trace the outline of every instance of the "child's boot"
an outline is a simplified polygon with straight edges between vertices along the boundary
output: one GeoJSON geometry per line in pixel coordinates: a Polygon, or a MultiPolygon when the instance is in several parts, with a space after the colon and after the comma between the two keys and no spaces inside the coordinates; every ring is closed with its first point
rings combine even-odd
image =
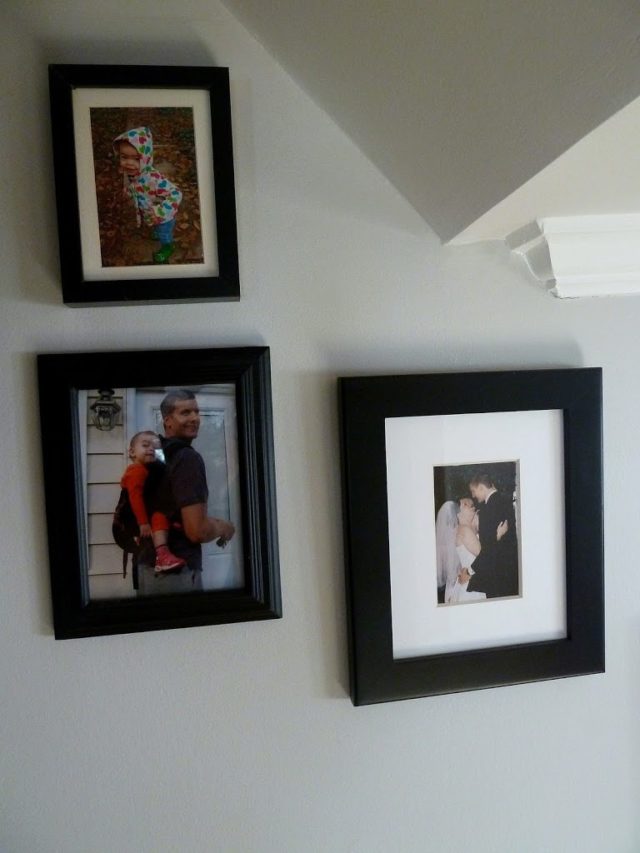
{"type": "Polygon", "coordinates": [[[153,258],[156,263],[166,263],[171,256],[175,250],[175,243],[166,243],[168,244],[161,245],[161,247],[158,251],[153,253],[153,258]]]}

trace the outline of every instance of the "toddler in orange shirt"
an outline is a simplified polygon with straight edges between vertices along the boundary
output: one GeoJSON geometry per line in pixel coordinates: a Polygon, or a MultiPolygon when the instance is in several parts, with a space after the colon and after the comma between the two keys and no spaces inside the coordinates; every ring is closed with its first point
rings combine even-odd
{"type": "Polygon", "coordinates": [[[170,526],[169,520],[164,513],[157,511],[148,512],[144,492],[145,484],[149,475],[149,466],[156,461],[156,451],[160,446],[159,436],[151,431],[140,431],[131,438],[129,448],[129,457],[132,461],[126,469],[121,479],[121,487],[127,491],[132,510],[138,524],[140,539],[151,537],[156,552],[155,574],[160,575],[164,573],[180,571],[186,564],[184,560],[174,555],[168,548],[168,533],[170,526]]]}

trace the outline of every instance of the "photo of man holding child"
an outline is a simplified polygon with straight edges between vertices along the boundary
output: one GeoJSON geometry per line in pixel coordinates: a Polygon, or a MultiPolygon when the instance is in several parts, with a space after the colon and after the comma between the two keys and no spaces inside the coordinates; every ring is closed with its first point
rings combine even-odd
{"type": "Polygon", "coordinates": [[[89,586],[91,599],[149,596],[240,588],[244,581],[239,531],[241,515],[239,494],[235,399],[233,384],[201,386],[112,389],[116,412],[112,423],[107,426],[93,415],[97,391],[90,391],[80,399],[81,419],[86,429],[84,466],[86,473],[89,586]]]}

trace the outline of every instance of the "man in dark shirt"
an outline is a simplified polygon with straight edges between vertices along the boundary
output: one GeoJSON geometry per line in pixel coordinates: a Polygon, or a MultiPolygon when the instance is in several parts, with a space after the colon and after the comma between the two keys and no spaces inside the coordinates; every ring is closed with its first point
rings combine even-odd
{"type": "Polygon", "coordinates": [[[478,532],[481,550],[473,565],[475,572],[469,581],[468,590],[485,592],[488,598],[519,595],[519,569],[518,548],[515,513],[512,497],[497,490],[490,476],[484,472],[471,479],[469,484],[471,495],[479,504],[479,528],[478,532]]]}
{"type": "Polygon", "coordinates": [[[151,579],[148,570],[144,572],[146,582],[143,594],[195,591],[202,589],[202,544],[216,540],[222,546],[234,536],[235,528],[231,522],[207,515],[208,489],[204,462],[201,455],[190,445],[198,434],[200,423],[199,407],[194,393],[186,388],[167,393],[161,404],[164,432],[161,442],[166,464],[166,474],[158,496],[158,503],[173,522],[169,532],[169,547],[186,561],[188,568],[176,574],[151,579]]]}

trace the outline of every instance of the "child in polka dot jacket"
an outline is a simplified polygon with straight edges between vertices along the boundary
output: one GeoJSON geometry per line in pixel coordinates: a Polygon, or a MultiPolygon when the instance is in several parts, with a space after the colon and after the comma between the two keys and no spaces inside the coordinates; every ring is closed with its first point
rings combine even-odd
{"type": "Polygon", "coordinates": [[[176,218],[182,197],[182,193],[172,182],[153,167],[153,139],[149,127],[139,127],[127,131],[117,137],[112,144],[119,159],[119,168],[123,175],[125,191],[131,199],[136,209],[138,228],[143,222],[153,229],[153,237],[161,242],[160,249],[153,253],[153,260],[157,263],[166,263],[175,251],[173,236],[176,218]]]}

